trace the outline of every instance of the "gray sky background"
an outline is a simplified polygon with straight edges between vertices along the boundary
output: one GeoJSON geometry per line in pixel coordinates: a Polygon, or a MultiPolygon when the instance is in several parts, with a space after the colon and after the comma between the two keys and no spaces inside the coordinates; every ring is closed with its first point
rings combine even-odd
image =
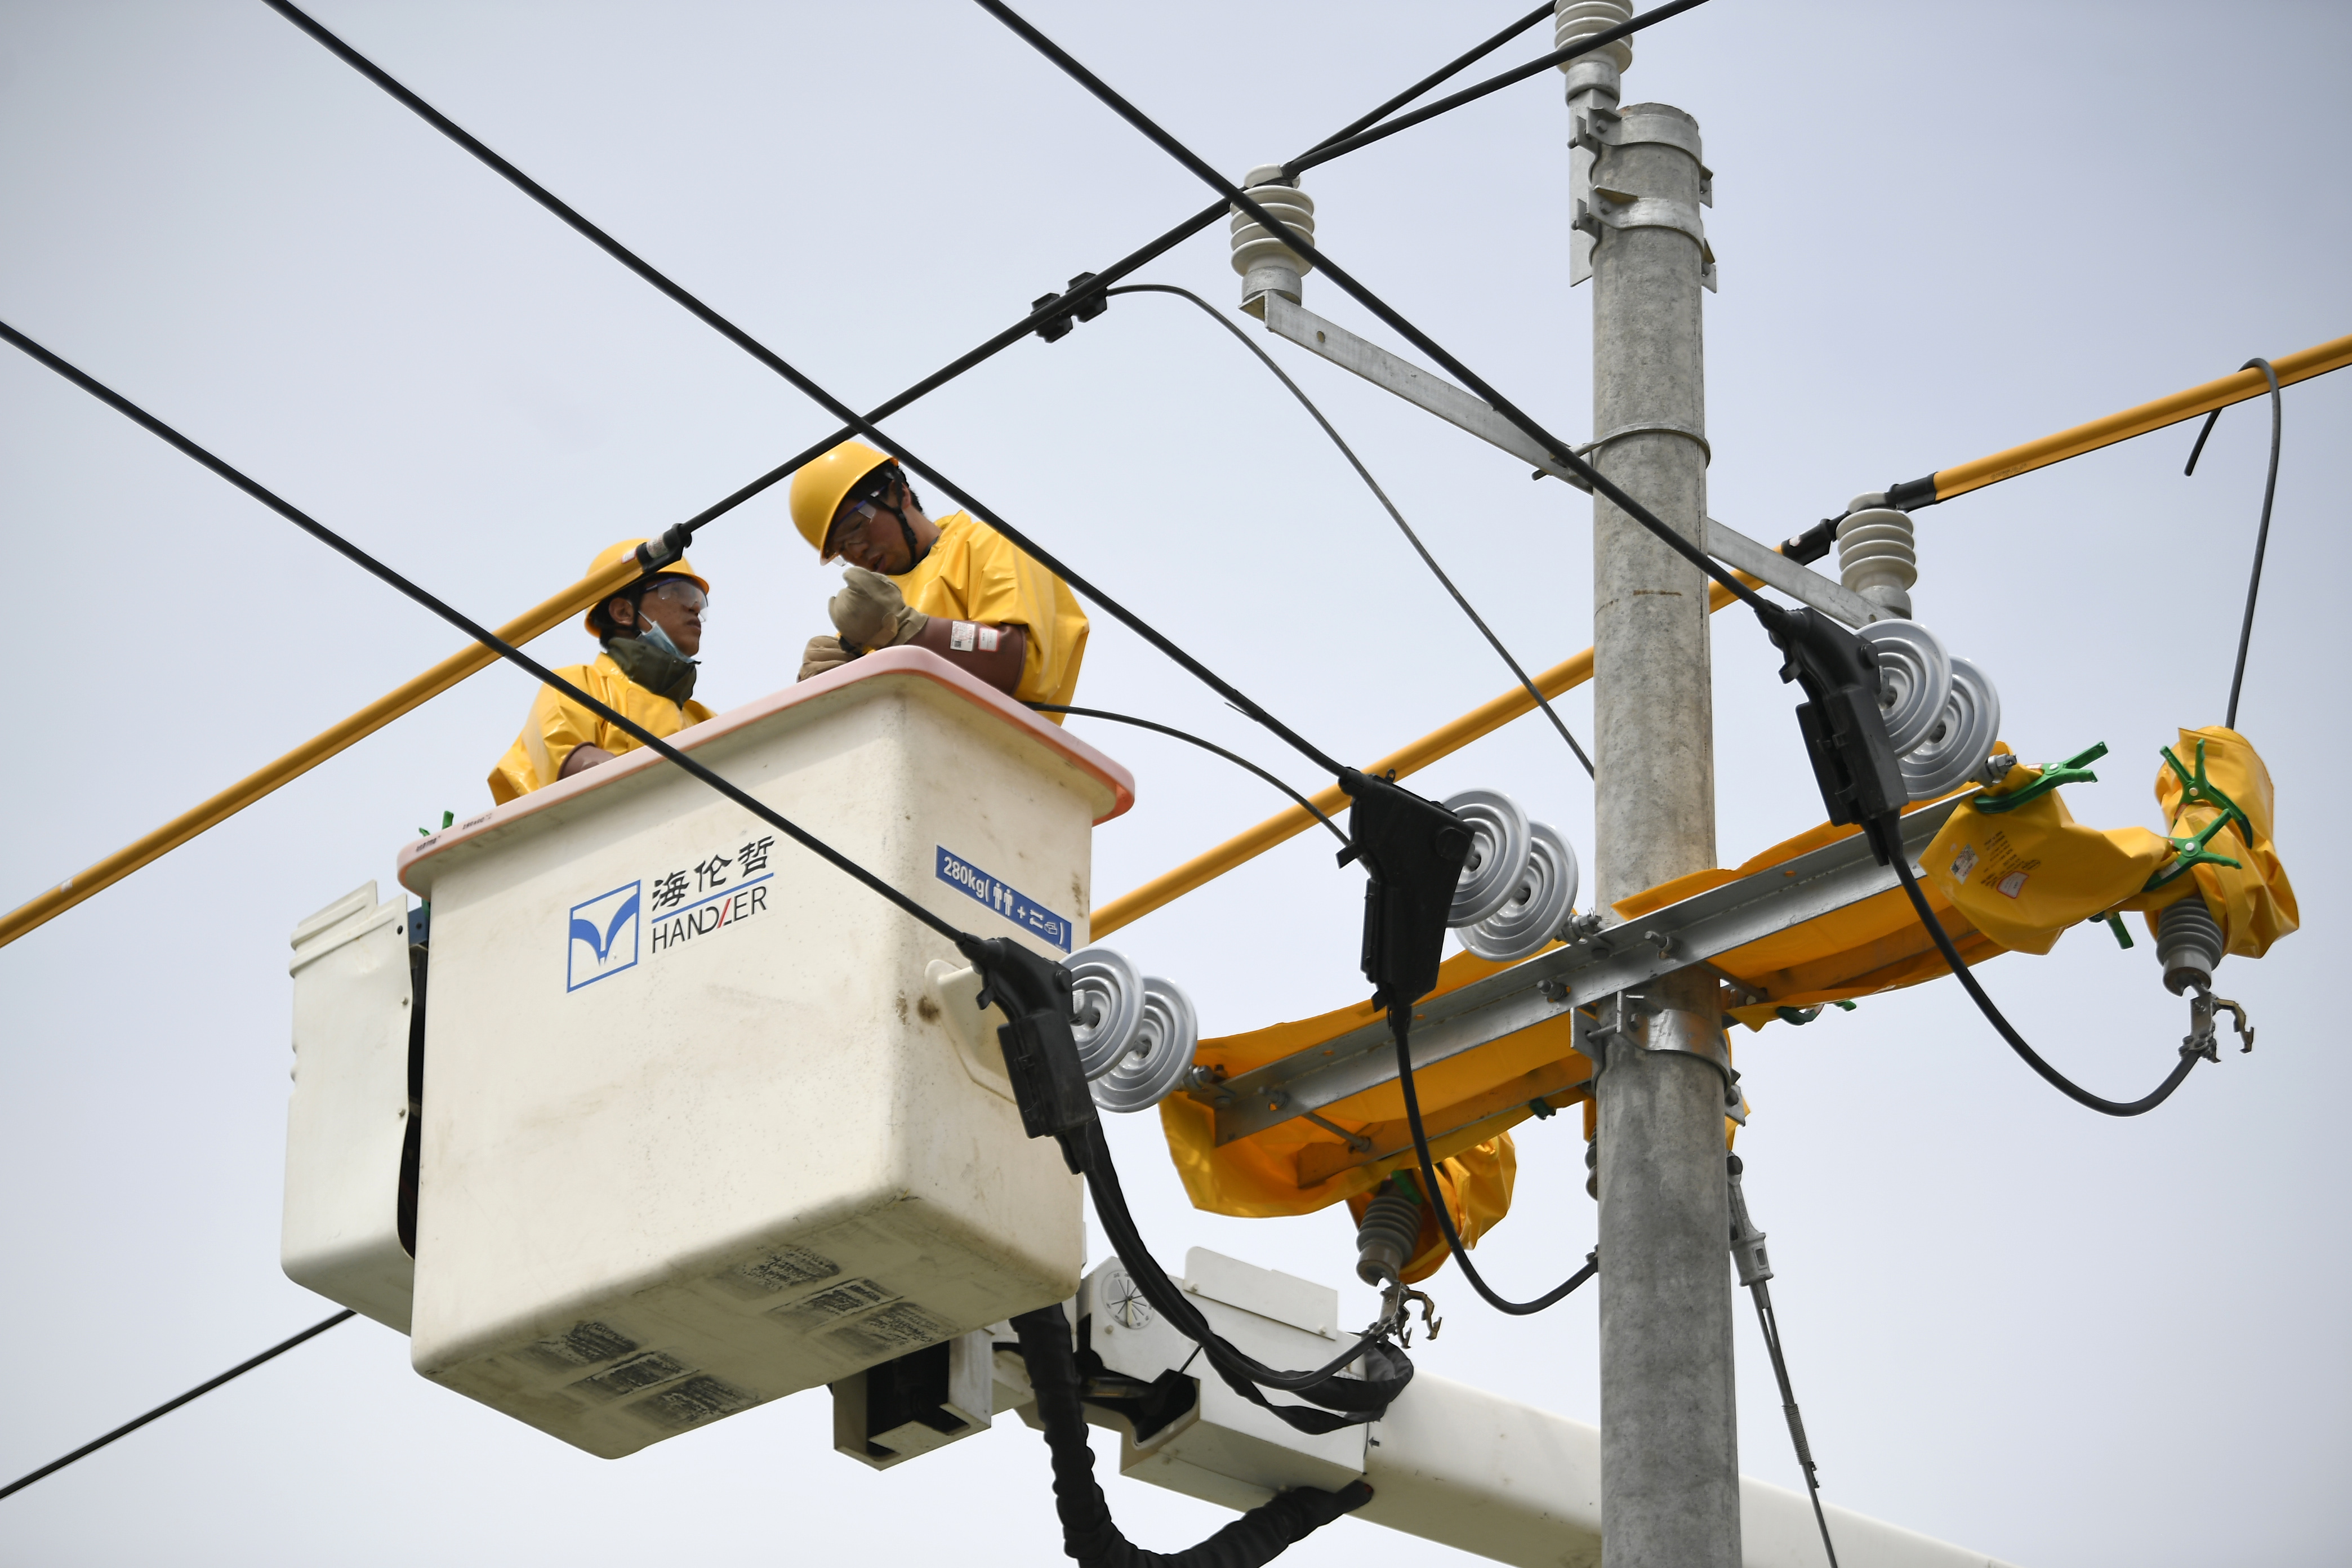
{"type": "MultiPolygon", "coordinates": [[[[1742,1142],[1796,1377],[1831,1499],[2025,1565],[2342,1563],[2351,1367],[2339,1206],[2341,839],[2326,793],[2345,773],[2342,468],[2352,377],[2290,388],[2275,528],[2241,725],[2267,756],[2306,931],[2222,978],[2262,1030],[2152,1117],[2117,1124],[2065,1102],[2013,1059],[1948,981],[1739,1042],[1755,1116],[1742,1142]]],[[[686,517],[829,429],[824,416],[256,3],[46,4],[0,3],[0,315],[488,622],[569,584],[600,546],[686,517]]],[[[2324,5],[1823,5],[1720,0],[1640,41],[1627,95],[1693,111],[1716,169],[1722,292],[1707,300],[1714,514],[1771,540],[1877,489],[2346,332],[2352,10],[2324,5]]],[[[877,402],[1204,202],[1193,182],[971,6],[331,4],[321,17],[435,103],[852,402],[877,402]]],[[[0,1475],[17,1475],[325,1313],[277,1268],[292,924],[369,877],[443,809],[475,810],[530,689],[494,669],[0,954],[0,1336],[14,1345],[0,1475]]],[[[825,1398],[811,1392],[608,1466],[415,1377],[398,1335],[358,1321],[0,1506],[0,1563],[635,1563],[651,1554],[1032,1563],[1057,1559],[1044,1446],[1016,1424],[883,1476],[829,1452],[825,1398]]],[[[1136,297],[1054,347],[1028,341],[894,421],[903,437],[1339,755],[1376,756],[1509,684],[1328,444],[1259,366],[1182,301],[1136,297]]],[[[0,496],[25,720],[0,795],[0,903],[29,897],[385,691],[456,646],[445,627],[47,371],[0,353],[0,496]]],[[[2008,740],[2032,760],[2113,746],[2077,816],[2158,826],[2148,785],[2175,726],[2220,722],[2262,480],[2265,410],[2233,409],[2190,480],[2183,426],[1920,514],[1919,615],[2000,683],[2008,740]]],[[[1567,287],[1565,115],[1549,77],[1312,174],[1322,238],[1347,265],[1559,431],[1589,428],[1590,300],[1567,287]]],[[[1038,0],[1030,14],[1229,173],[1299,150],[1483,34],[1510,9],[1223,1],[1145,7],[1038,0]]],[[[1543,666],[1590,644],[1589,504],[1464,436],[1280,349],[1524,661],[1543,666]]],[[[1214,1035],[1353,999],[1360,883],[1306,837],[1119,935],[1118,945],[1191,987],[1214,1035]]],[[[2137,1095],[2164,1074],[2185,1023],[2149,957],[2088,929],[1983,977],[2050,1057],[2102,1092],[2137,1095]]],[[[787,682],[829,589],[775,492],[709,529],[693,554],[715,585],[705,690],[722,708],[787,682]]],[[[1720,858],[1731,865],[1820,818],[1773,657],[1748,617],[1715,623],[1720,858]]],[[[1171,742],[1077,725],[1139,775],[1139,806],[1097,836],[1096,887],[1113,895],[1269,813],[1265,786],[1171,742]]],[[[1451,1271],[1433,1281],[1450,1324],[1422,1365],[1587,1420],[1598,1415],[1591,1292],[1530,1321],[1486,1313],[1451,1271]]],[[[1113,1129],[1143,1226],[1170,1264],[1198,1244],[1340,1283],[1353,1255],[1343,1218],[1242,1223],[1189,1210],[1150,1117],[1113,1129]]],[[[1549,1286],[1593,1235],[1574,1118],[1523,1128],[1517,1207],[1479,1256],[1506,1289],[1549,1286]]],[[[1102,616],[1080,699],[1197,728],[1307,784],[1305,768],[1102,616]]],[[[1590,786],[1549,731],[1525,721],[1419,780],[1507,788],[1592,853],[1590,786]]],[[[1766,1360],[1742,1317],[1743,1467],[1796,1484],[1766,1360]]],[[[1154,1488],[1107,1480],[1131,1536],[1173,1550],[1226,1516],[1154,1488]]],[[[1150,268],[1230,310],[1239,297],[1219,230],[1150,268]]],[[[1379,1550],[1458,1560],[1348,1521],[1293,1551],[1302,1566],[1379,1550]]],[[[1332,286],[1310,279],[1308,306],[1386,341],[1332,286]]],[[[568,627],[536,648],[558,664],[590,651],[568,627]]]]}

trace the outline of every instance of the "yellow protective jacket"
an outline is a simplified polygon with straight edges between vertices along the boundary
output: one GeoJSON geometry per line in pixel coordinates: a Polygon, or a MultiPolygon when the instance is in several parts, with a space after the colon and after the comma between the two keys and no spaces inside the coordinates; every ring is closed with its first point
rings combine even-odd
{"type": "Polygon", "coordinates": [[[1018,700],[1066,705],[1073,701],[1089,629],[1088,620],[1066,584],[991,527],[961,511],[940,521],[940,536],[925,558],[894,580],[909,607],[933,617],[1023,626],[1026,636],[1023,674],[1013,694],[1018,700]]]}
{"type": "MultiPolygon", "coordinates": [[[[557,782],[564,762],[580,744],[593,744],[618,755],[639,747],[640,742],[577,702],[548,687],[541,687],[518,739],[489,773],[488,783],[495,802],[501,805],[557,782]]],[[[600,653],[593,664],[558,668],[554,673],[663,739],[712,717],[711,710],[692,699],[681,704],[656,694],[630,680],[608,654],[600,653]]]]}

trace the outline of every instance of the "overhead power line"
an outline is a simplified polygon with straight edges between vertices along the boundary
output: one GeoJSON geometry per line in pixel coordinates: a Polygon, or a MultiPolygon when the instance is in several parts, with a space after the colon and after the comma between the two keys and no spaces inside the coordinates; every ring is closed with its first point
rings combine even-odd
{"type": "MultiPolygon", "coordinates": [[[[1673,528],[1546,429],[1469,367],[1390,305],[1296,230],[1281,221],[1054,41],[1000,0],[974,0],[980,5],[1288,249],[1324,271],[1338,286],[1415,345],[1545,450],[1560,466],[1575,473],[1664,544],[1766,618],[1777,614],[1775,607],[1708,555],[1702,547],[1673,528]]],[[[1600,46],[1588,38],[1575,47],[1580,53],[1600,46]]]]}
{"type": "Polygon", "coordinates": [[[891,453],[1032,557],[1323,770],[1337,774],[1346,768],[1265,709],[945,475],[751,335],[647,262],[348,46],[287,0],[265,1],[392,96],[635,273],[855,430],[891,453]]]}
{"type": "Polygon", "coordinates": [[[0,1488],[1,1500],[40,1480],[303,1343],[356,1315],[347,1308],[293,1335],[268,1350],[140,1415],[100,1437],[0,1488]]]}
{"type": "Polygon", "coordinates": [[[1331,140],[1282,166],[1286,175],[1291,176],[1355,151],[1585,55],[1704,4],[1706,0],[1674,0],[1612,26],[1582,37],[1536,59],[1374,128],[1331,140]]]}
{"type": "MultiPolygon", "coordinates": [[[[83,868],[0,919],[0,945],[5,945],[196,837],[495,660],[495,655],[479,645],[473,646],[95,865],[83,868]]],[[[866,412],[868,422],[888,417],[980,364],[1067,310],[1080,297],[1097,294],[1214,223],[1226,208],[1214,203],[1097,273],[1082,274],[1083,286],[1049,299],[1015,323],[866,412]]],[[[1325,139],[1321,147],[1353,134],[1466,68],[1551,14],[1540,6],[1325,139]]],[[[856,432],[846,424],[667,531],[688,541],[701,527],[753,499],[856,432]]],[[[628,575],[622,566],[614,584],[589,578],[499,628],[500,637],[519,646],[577,614],[628,575]]]]}

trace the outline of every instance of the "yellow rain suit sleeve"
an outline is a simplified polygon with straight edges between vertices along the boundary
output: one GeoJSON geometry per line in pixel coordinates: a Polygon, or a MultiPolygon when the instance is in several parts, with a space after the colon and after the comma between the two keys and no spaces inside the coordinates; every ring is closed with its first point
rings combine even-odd
{"type": "MultiPolygon", "coordinates": [[[[520,736],[489,773],[488,783],[495,803],[503,804],[558,782],[563,763],[580,744],[593,744],[617,755],[640,747],[639,742],[572,699],[544,685],[538,692],[520,736]]],[[[680,705],[631,682],[609,656],[601,653],[593,664],[558,668],[554,673],[663,739],[712,717],[711,710],[692,699],[680,705]]]]}
{"type": "MultiPolygon", "coordinates": [[[[929,552],[908,573],[893,579],[909,607],[932,617],[1022,626],[1026,634],[1023,675],[1013,695],[1022,701],[1069,705],[1075,694],[1089,630],[1089,621],[1066,584],[989,526],[961,511],[940,521],[940,535],[929,552]]],[[[1063,716],[1048,714],[1058,724],[1063,716]]]]}
{"type": "MultiPolygon", "coordinates": [[[[2274,941],[2299,929],[2299,910],[2295,895],[2272,840],[2276,799],[2272,780],[2259,754],[2242,734],[2221,726],[2179,731],[2175,755],[2194,773],[2201,744],[2207,780],[2244,813],[2254,838],[2249,846],[2235,822],[2219,831],[2206,846],[2207,851],[2239,862],[2236,867],[2198,862],[2187,875],[2121,905],[2126,910],[2144,910],[2152,933],[2158,910],[2183,896],[2193,883],[2223,931],[2228,953],[2260,958],[2274,941]]],[[[2220,806],[2202,803],[2182,804],[2186,787],[2169,765],[2161,765],[2156,780],[2156,796],[2175,837],[2192,837],[2223,814],[2220,806]]]]}

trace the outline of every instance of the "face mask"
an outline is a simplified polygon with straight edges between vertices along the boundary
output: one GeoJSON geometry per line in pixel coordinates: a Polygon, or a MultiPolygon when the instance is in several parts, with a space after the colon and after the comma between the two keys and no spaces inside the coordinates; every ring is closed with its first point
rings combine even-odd
{"type": "Polygon", "coordinates": [[[687,658],[663,628],[649,617],[643,617],[637,639],[677,658],[683,659],[687,658]]]}

